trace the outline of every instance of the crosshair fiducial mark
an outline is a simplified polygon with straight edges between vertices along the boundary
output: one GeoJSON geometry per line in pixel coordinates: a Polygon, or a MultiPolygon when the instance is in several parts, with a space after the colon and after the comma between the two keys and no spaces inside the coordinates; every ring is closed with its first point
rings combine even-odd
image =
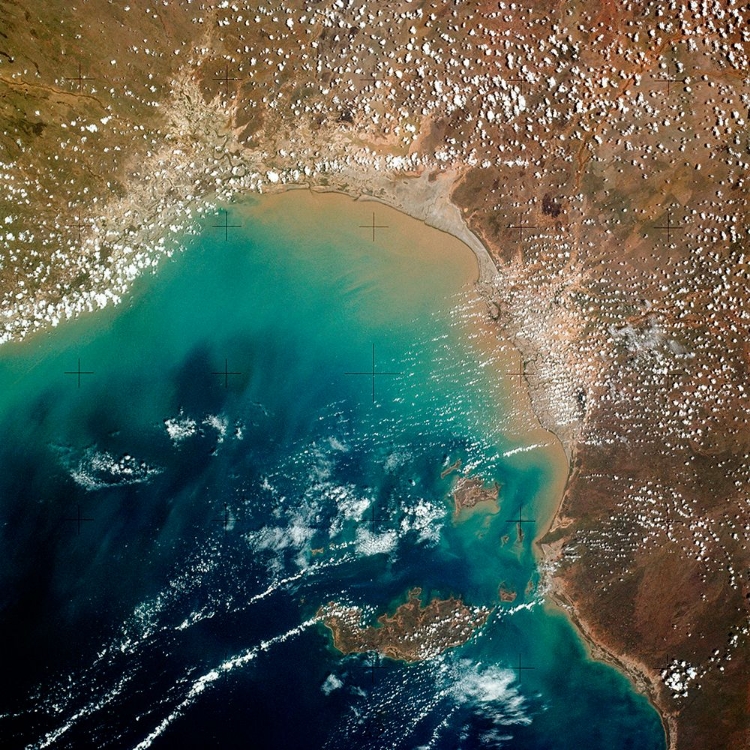
{"type": "Polygon", "coordinates": [[[372,348],[372,369],[369,371],[358,371],[346,372],[345,375],[362,376],[368,376],[371,378],[372,386],[372,400],[375,404],[375,380],[377,376],[399,376],[403,374],[401,372],[385,371],[376,371],[375,346],[373,343],[372,348]]]}
{"type": "Polygon", "coordinates": [[[224,223],[218,224],[214,224],[213,228],[225,229],[225,240],[228,240],[228,230],[231,228],[240,228],[242,224],[229,224],[228,213],[226,210],[222,209],[221,211],[224,215],[224,223]]]}
{"type": "Polygon", "coordinates": [[[378,525],[387,522],[388,519],[381,518],[379,514],[376,511],[374,502],[371,506],[370,520],[371,526],[373,531],[375,531],[378,525]]]}
{"type": "Polygon", "coordinates": [[[64,225],[69,228],[73,228],[77,229],[79,243],[81,239],[81,230],[88,225],[81,219],[79,215],[76,215],[76,223],[64,225]]]}
{"type": "Polygon", "coordinates": [[[219,375],[223,376],[225,388],[228,388],[228,380],[230,376],[237,376],[243,373],[240,371],[229,371],[228,366],[228,359],[225,359],[225,367],[223,371],[213,371],[212,374],[215,375],[219,375]]]}
{"type": "Polygon", "coordinates": [[[315,78],[317,79],[322,70],[321,63],[321,53],[322,45],[320,41],[314,42],[313,43],[315,51],[315,70],[314,68],[315,78]]]}
{"type": "Polygon", "coordinates": [[[212,522],[217,523],[221,523],[223,530],[225,534],[230,530],[230,524],[234,522],[236,519],[231,513],[227,504],[224,504],[223,508],[223,512],[221,516],[216,518],[212,518],[212,522]]]}
{"type": "Polygon", "coordinates": [[[540,227],[534,225],[526,224],[518,224],[514,225],[509,223],[508,228],[511,229],[517,229],[519,234],[519,243],[523,242],[523,234],[524,230],[536,230],[540,228],[540,227]]]}
{"type": "Polygon", "coordinates": [[[671,243],[671,236],[674,231],[680,231],[684,230],[684,226],[677,224],[671,224],[671,212],[667,210],[667,221],[666,225],[658,225],[654,227],[655,229],[667,232],[667,239],[668,243],[671,243]]]}
{"type": "Polygon", "coordinates": [[[516,84],[520,87],[520,86],[525,84],[528,85],[533,83],[527,79],[521,78],[512,78],[507,80],[510,82],[516,84]]]}
{"type": "Polygon", "coordinates": [[[82,67],[80,62],[78,65],[78,75],[71,77],[63,77],[63,80],[70,81],[76,81],[79,93],[82,89],[83,83],[85,81],[94,80],[93,78],[86,76],[82,76],[82,67]]]}
{"type": "Polygon", "coordinates": [[[380,669],[383,668],[382,658],[380,656],[377,652],[374,652],[371,657],[369,666],[371,674],[371,681],[374,685],[375,681],[375,677],[376,669],[380,669]]]}
{"type": "Polygon", "coordinates": [[[376,236],[376,229],[383,229],[390,227],[387,225],[377,225],[375,218],[375,212],[372,212],[372,219],[371,224],[361,225],[360,224],[360,228],[364,228],[371,229],[372,233],[372,241],[375,242],[376,236]]]}
{"type": "Polygon", "coordinates": [[[234,77],[230,77],[228,74],[228,66],[225,66],[224,73],[224,77],[215,76],[213,80],[218,82],[224,85],[225,89],[225,98],[229,98],[229,91],[228,87],[230,81],[236,81],[241,79],[234,77]]]}
{"type": "Polygon", "coordinates": [[[665,672],[669,673],[674,670],[675,666],[680,664],[680,659],[675,657],[670,653],[668,653],[665,664],[658,668],[661,675],[665,672]]]}
{"type": "Polygon", "coordinates": [[[690,374],[684,370],[669,370],[664,376],[667,383],[675,387],[679,379],[682,378],[690,377],[690,374]]]}
{"type": "Polygon", "coordinates": [[[67,517],[62,520],[70,522],[71,521],[76,523],[77,532],[76,535],[80,537],[81,527],[82,522],[89,522],[94,520],[93,518],[87,517],[82,514],[81,506],[79,504],[77,507],[77,513],[75,517],[67,517]]]}
{"type": "Polygon", "coordinates": [[[518,664],[513,666],[512,668],[516,675],[519,682],[523,681],[522,680],[522,675],[524,671],[530,671],[535,669],[535,667],[523,665],[522,658],[519,652],[518,659],[518,664]]]}
{"type": "Polygon", "coordinates": [[[77,376],[77,387],[80,388],[81,384],[81,377],[84,375],[93,375],[95,371],[85,371],[81,370],[81,361],[79,357],[76,371],[65,371],[64,374],[67,375],[73,375],[77,376]]]}
{"type": "Polygon", "coordinates": [[[666,84],[667,88],[667,96],[668,98],[671,92],[671,88],[672,84],[678,83],[685,84],[687,80],[686,78],[682,78],[670,77],[668,73],[667,76],[652,76],[651,85],[661,85],[666,84]]]}
{"type": "Polygon", "coordinates": [[[505,374],[509,377],[513,377],[518,379],[519,386],[522,385],[524,373],[524,363],[522,358],[519,358],[518,369],[516,370],[507,371],[505,374]]]}
{"type": "Polygon", "coordinates": [[[524,518],[522,513],[523,507],[523,502],[519,506],[518,516],[511,518],[507,519],[508,522],[513,522],[517,524],[518,533],[519,539],[523,540],[523,535],[522,524],[527,523],[535,523],[535,519],[528,518],[524,518]]]}

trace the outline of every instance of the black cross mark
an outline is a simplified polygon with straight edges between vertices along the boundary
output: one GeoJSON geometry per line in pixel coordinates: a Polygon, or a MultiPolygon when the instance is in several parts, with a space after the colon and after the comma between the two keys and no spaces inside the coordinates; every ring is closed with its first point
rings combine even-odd
{"type": "Polygon", "coordinates": [[[370,664],[368,665],[371,673],[371,681],[373,685],[375,682],[375,669],[382,669],[384,666],[382,662],[382,659],[378,653],[374,652],[371,657],[370,664]]]}
{"type": "Polygon", "coordinates": [[[535,519],[523,519],[522,514],[523,502],[519,506],[519,510],[518,517],[510,518],[506,520],[509,522],[513,522],[517,524],[518,530],[518,536],[521,541],[523,541],[522,523],[535,523],[535,519]]]}
{"type": "Polygon", "coordinates": [[[84,77],[82,74],[82,67],[80,62],[78,65],[78,76],[74,77],[64,77],[63,80],[69,81],[73,81],[77,82],[79,92],[81,91],[82,87],[84,81],[93,80],[95,79],[88,77],[84,77]]]}
{"type": "Polygon", "coordinates": [[[232,225],[228,223],[228,212],[222,209],[221,212],[223,212],[225,220],[223,224],[217,224],[213,225],[213,228],[221,228],[225,229],[225,240],[228,240],[228,228],[239,228],[243,225],[232,225]]]}
{"type": "Polygon", "coordinates": [[[377,525],[388,521],[390,519],[384,519],[378,516],[376,510],[374,503],[371,506],[370,521],[373,532],[376,529],[377,525]]]}
{"type": "Polygon", "coordinates": [[[664,510],[665,510],[665,518],[664,527],[666,536],[668,540],[673,541],[675,540],[673,538],[674,524],[670,510],[670,507],[667,505],[664,510]]]}
{"type": "Polygon", "coordinates": [[[317,79],[321,71],[321,56],[322,42],[318,41],[315,47],[316,52],[315,53],[315,78],[317,79]]]}
{"type": "Polygon", "coordinates": [[[670,77],[667,73],[667,76],[652,76],[654,82],[650,85],[661,85],[666,83],[667,87],[667,96],[669,97],[671,90],[671,85],[674,83],[680,83],[684,84],[687,79],[682,77],[681,79],[674,77],[670,77]]]}
{"type": "Polygon", "coordinates": [[[228,86],[230,81],[236,81],[241,79],[234,77],[228,77],[228,66],[225,66],[224,75],[225,76],[221,77],[215,76],[213,80],[219,82],[225,86],[225,98],[228,99],[229,95],[228,86]]]}
{"type": "Polygon", "coordinates": [[[212,519],[212,522],[217,523],[221,523],[223,530],[225,534],[230,530],[230,523],[237,521],[236,517],[232,515],[227,504],[224,504],[223,508],[224,508],[222,515],[218,517],[212,519]]]}
{"type": "Polygon", "coordinates": [[[686,377],[690,374],[683,370],[677,370],[670,372],[666,373],[666,378],[669,383],[674,385],[674,383],[681,377],[686,377]]]}
{"type": "Polygon", "coordinates": [[[64,374],[69,375],[77,375],[77,387],[80,388],[82,375],[92,375],[95,373],[92,371],[81,371],[81,361],[79,357],[78,362],[78,366],[76,371],[65,371],[64,374]]]}
{"type": "Polygon", "coordinates": [[[326,522],[317,521],[313,522],[303,520],[302,523],[307,527],[314,530],[314,533],[310,540],[310,542],[317,537],[319,537],[325,533],[330,541],[331,535],[331,529],[333,520],[326,522]]]}
{"type": "Polygon", "coordinates": [[[516,673],[518,681],[521,682],[522,680],[522,675],[523,671],[534,670],[536,667],[528,666],[524,666],[522,663],[522,658],[519,653],[518,660],[518,665],[512,667],[513,671],[516,673]]]}
{"type": "Polygon", "coordinates": [[[656,226],[653,228],[660,230],[666,230],[668,243],[671,243],[671,235],[673,231],[677,230],[681,231],[685,228],[679,224],[671,224],[671,212],[667,210],[667,221],[666,226],[656,226]]]}
{"type": "Polygon", "coordinates": [[[518,369],[514,371],[509,371],[505,373],[508,376],[517,377],[519,386],[523,384],[524,368],[524,363],[522,358],[519,358],[518,369]]]}
{"type": "Polygon", "coordinates": [[[215,371],[211,374],[218,375],[223,375],[225,382],[225,388],[228,388],[228,376],[235,376],[243,374],[239,371],[228,371],[228,361],[229,360],[225,359],[225,367],[224,371],[215,371]]]}
{"type": "Polygon", "coordinates": [[[81,240],[81,231],[87,224],[81,220],[80,216],[76,214],[76,223],[72,224],[66,224],[65,226],[69,228],[76,228],[77,230],[79,244],[81,240]]]}
{"type": "Polygon", "coordinates": [[[82,522],[86,522],[95,520],[92,518],[86,517],[82,515],[81,507],[79,504],[77,507],[77,514],[75,518],[67,517],[62,520],[67,521],[72,521],[76,522],[77,530],[77,536],[80,536],[82,522]]]}
{"type": "MultiPolygon", "coordinates": [[[[680,668],[681,664],[679,659],[675,658],[670,654],[667,654],[667,660],[665,664],[661,667],[657,667],[661,673],[666,672],[670,673],[675,667],[680,668]]],[[[666,679],[663,676],[662,679],[666,679]]]]}
{"type": "Polygon", "coordinates": [[[372,400],[375,404],[375,380],[376,376],[399,376],[403,374],[401,372],[383,371],[376,371],[375,366],[375,346],[373,343],[372,348],[372,370],[368,371],[346,372],[345,375],[363,375],[370,376],[372,381],[372,400]]]}
{"type": "Polygon", "coordinates": [[[520,78],[512,78],[507,80],[509,81],[509,82],[521,85],[525,84],[529,84],[533,82],[526,79],[520,78]]]}
{"type": "Polygon", "coordinates": [[[375,222],[375,212],[372,212],[372,223],[367,225],[360,225],[359,229],[360,228],[367,228],[372,230],[372,241],[375,242],[375,234],[376,234],[375,230],[379,228],[389,228],[388,225],[377,225],[375,222]]]}
{"type": "Polygon", "coordinates": [[[534,230],[535,229],[540,229],[540,227],[532,225],[527,224],[523,224],[515,225],[509,224],[508,227],[510,229],[518,229],[519,233],[519,242],[523,242],[523,231],[530,229],[534,230]]]}

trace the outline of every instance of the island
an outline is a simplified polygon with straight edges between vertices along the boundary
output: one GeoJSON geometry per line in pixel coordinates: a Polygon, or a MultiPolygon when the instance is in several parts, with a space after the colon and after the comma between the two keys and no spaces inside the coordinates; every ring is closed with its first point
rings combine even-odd
{"type": "Polygon", "coordinates": [[[499,485],[495,481],[489,488],[480,477],[461,476],[456,480],[452,492],[454,503],[454,512],[457,517],[464,509],[472,509],[483,503],[492,503],[492,512],[498,512],[499,485]]]}
{"type": "MultiPolygon", "coordinates": [[[[220,201],[305,187],[380,201],[461,238],[476,253],[487,316],[524,363],[520,377],[538,421],[561,440],[571,473],[551,527],[539,539],[547,590],[596,652],[630,676],[661,712],[668,748],[750,747],[748,656],[750,649],[750,558],[748,504],[750,434],[748,332],[750,288],[747,157],[747,21],[743,3],[728,3],[640,3],[487,3],[389,4],[265,3],[250,11],[235,3],[172,3],[149,7],[90,0],[87,4],[48,3],[33,15],[23,2],[3,4],[0,55],[2,100],[0,342],[18,341],[85,312],[124,302],[135,278],[150,271],[182,245],[178,238],[199,233],[220,201]]],[[[471,484],[453,496],[458,505],[472,497],[471,484]]]]}
{"type": "Polygon", "coordinates": [[[364,625],[363,609],[358,606],[349,606],[331,602],[318,608],[317,617],[331,631],[334,647],[345,655],[356,653],[376,652],[385,657],[406,662],[417,662],[436,657],[446,650],[466,643],[476,631],[484,625],[492,610],[485,607],[473,607],[452,596],[445,599],[433,598],[424,606],[421,599],[422,591],[418,586],[408,592],[407,601],[396,608],[394,615],[383,614],[378,617],[376,625],[364,625]]]}
{"type": "Polygon", "coordinates": [[[440,475],[441,479],[443,479],[453,472],[460,470],[463,461],[459,458],[454,462],[450,464],[442,471],[440,475]]]}

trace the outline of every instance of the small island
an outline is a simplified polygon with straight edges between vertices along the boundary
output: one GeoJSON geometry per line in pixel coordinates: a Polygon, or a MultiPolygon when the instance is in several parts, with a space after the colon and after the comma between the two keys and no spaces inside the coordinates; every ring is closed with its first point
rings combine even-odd
{"type": "Polygon", "coordinates": [[[398,607],[392,616],[385,614],[378,617],[376,625],[364,626],[362,608],[355,606],[346,606],[331,602],[321,607],[316,616],[332,633],[334,647],[346,655],[375,651],[388,658],[408,662],[415,662],[435,657],[447,649],[459,646],[467,642],[474,632],[485,624],[491,610],[484,607],[471,607],[454,597],[444,599],[434,598],[423,607],[420,597],[423,590],[417,587],[408,592],[407,601],[398,607]]]}
{"type": "Polygon", "coordinates": [[[462,461],[460,458],[451,464],[450,464],[441,472],[440,477],[442,479],[446,478],[450,474],[461,469],[462,461]]]}
{"type": "Polygon", "coordinates": [[[485,486],[484,481],[479,477],[460,476],[456,481],[452,493],[454,503],[455,515],[458,516],[462,510],[474,508],[481,503],[487,503],[492,504],[492,512],[498,512],[499,483],[495,482],[490,486],[485,486]]]}

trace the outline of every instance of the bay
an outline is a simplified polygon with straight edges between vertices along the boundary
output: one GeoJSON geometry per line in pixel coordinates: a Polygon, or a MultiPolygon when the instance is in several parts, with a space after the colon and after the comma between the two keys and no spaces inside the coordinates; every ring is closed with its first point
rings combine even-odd
{"type": "Polygon", "coordinates": [[[663,735],[657,714],[614,669],[590,660],[567,619],[545,603],[532,540],[551,522],[568,469],[558,440],[538,426],[517,373],[519,355],[501,342],[474,287],[477,264],[464,244],[388,208],[338,195],[296,192],[226,206],[230,231],[213,229],[225,216],[205,217],[205,230],[150,277],[141,279],[124,305],[89,315],[0,350],[0,489],[3,551],[1,635],[6,646],[8,679],[0,692],[0,735],[4,747],[189,747],[193,743],[222,748],[482,748],[663,748],[663,735]],[[369,616],[396,608],[416,586],[424,598],[453,596],[493,610],[488,622],[464,645],[417,665],[340,654],[314,614],[329,600],[362,607],[369,616]],[[460,458],[460,473],[500,484],[499,505],[455,516],[450,492],[458,472],[440,475],[460,458]],[[529,518],[521,541],[513,517],[529,518]],[[513,602],[500,602],[500,586],[516,594],[513,602]]]}

